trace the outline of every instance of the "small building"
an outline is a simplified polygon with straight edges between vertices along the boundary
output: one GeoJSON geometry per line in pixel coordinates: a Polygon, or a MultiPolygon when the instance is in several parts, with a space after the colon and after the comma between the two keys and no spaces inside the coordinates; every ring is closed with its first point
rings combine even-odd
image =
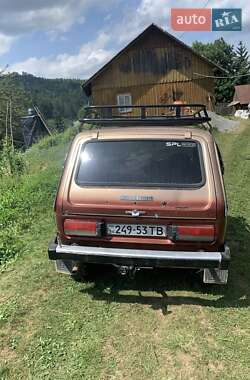
{"type": "Polygon", "coordinates": [[[25,148],[28,148],[33,144],[37,142],[42,138],[46,136],[51,136],[52,134],[46,123],[46,122],[41,112],[37,106],[33,106],[33,108],[28,109],[28,115],[23,117],[21,117],[21,122],[23,137],[24,144],[25,148]]]}
{"type": "Polygon", "coordinates": [[[250,84],[245,84],[247,85],[238,85],[234,87],[235,89],[234,97],[232,102],[228,104],[229,108],[231,106],[235,107],[235,110],[240,109],[247,109],[249,104],[250,104],[250,84]]]}
{"type": "Polygon", "coordinates": [[[152,24],[139,35],[82,85],[86,94],[90,99],[90,103],[94,105],[121,105],[120,112],[125,112],[122,106],[126,105],[167,104],[171,104],[176,101],[180,101],[186,103],[201,103],[206,105],[210,110],[213,109],[214,97],[214,80],[210,77],[214,75],[214,69],[221,69],[212,62],[200,55],[187,45],[159,27],[154,24],[152,24]]]}

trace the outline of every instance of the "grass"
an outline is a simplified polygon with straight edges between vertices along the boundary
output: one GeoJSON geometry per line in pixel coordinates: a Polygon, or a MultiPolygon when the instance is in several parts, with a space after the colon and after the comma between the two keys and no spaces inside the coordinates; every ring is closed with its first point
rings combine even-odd
{"type": "Polygon", "coordinates": [[[250,367],[249,297],[250,293],[250,252],[249,248],[250,236],[250,122],[244,122],[239,130],[233,133],[217,134],[217,140],[222,150],[226,169],[225,179],[230,208],[228,228],[228,239],[233,255],[228,287],[202,285],[197,275],[192,272],[179,270],[139,272],[135,280],[120,278],[111,270],[97,269],[91,273],[87,283],[75,282],[66,276],[56,274],[52,264],[47,257],[47,244],[55,230],[52,207],[56,186],[69,138],[65,134],[54,140],[47,139],[32,148],[26,155],[30,170],[20,181],[20,189],[30,192],[31,212],[28,225],[22,225],[22,215],[17,218],[17,224],[22,226],[21,252],[4,265],[0,278],[0,379],[92,379],[243,379],[249,379],[250,367]]]}

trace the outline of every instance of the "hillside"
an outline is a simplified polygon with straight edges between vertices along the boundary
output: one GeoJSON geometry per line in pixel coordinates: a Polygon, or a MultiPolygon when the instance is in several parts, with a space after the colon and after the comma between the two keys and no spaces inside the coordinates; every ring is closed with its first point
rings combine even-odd
{"type": "Polygon", "coordinates": [[[39,78],[29,74],[25,73],[21,75],[17,73],[13,73],[0,78],[0,141],[5,134],[6,116],[6,111],[7,99],[12,98],[12,121],[14,128],[14,136],[16,141],[22,141],[20,126],[20,117],[27,115],[27,109],[35,105],[39,107],[46,119],[53,120],[49,123],[53,129],[57,121],[64,119],[69,120],[75,120],[81,107],[86,103],[86,98],[81,88],[82,81],[71,79],[51,79],[39,78]]]}
{"type": "Polygon", "coordinates": [[[56,274],[53,265],[47,258],[47,245],[55,230],[53,214],[53,201],[65,154],[69,143],[77,128],[70,129],[55,137],[45,139],[24,154],[28,169],[21,177],[5,179],[0,182],[0,242],[0,255],[7,260],[0,277],[0,378],[9,380],[34,379],[135,379],[224,379],[248,379],[250,371],[249,355],[250,339],[249,331],[250,291],[249,275],[250,269],[249,243],[250,239],[250,163],[249,159],[250,145],[250,121],[241,123],[241,128],[234,132],[216,135],[225,160],[225,180],[229,201],[228,240],[233,256],[228,287],[201,285],[197,274],[181,270],[155,271],[140,271],[135,280],[118,277],[115,273],[102,269],[94,271],[86,283],[75,282],[67,276],[56,274]]]}

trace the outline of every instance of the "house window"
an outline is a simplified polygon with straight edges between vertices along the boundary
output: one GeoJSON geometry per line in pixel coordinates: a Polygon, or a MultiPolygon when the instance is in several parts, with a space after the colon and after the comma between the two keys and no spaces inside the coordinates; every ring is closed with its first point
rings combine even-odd
{"type": "Polygon", "coordinates": [[[132,106],[132,98],[131,94],[127,93],[125,94],[118,94],[117,97],[117,105],[118,105],[122,107],[120,109],[119,107],[119,112],[122,113],[131,112],[132,110],[132,108],[123,108],[122,106],[128,106],[132,106]]]}

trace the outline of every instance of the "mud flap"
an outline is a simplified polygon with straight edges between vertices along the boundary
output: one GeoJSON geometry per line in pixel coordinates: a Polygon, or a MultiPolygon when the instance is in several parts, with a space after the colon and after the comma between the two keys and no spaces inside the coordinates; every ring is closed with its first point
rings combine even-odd
{"type": "Polygon", "coordinates": [[[75,261],[71,260],[63,260],[57,259],[56,261],[55,259],[55,264],[56,272],[65,274],[70,275],[72,275],[72,270],[75,265],[75,261]]]}
{"type": "Polygon", "coordinates": [[[214,269],[210,268],[212,269],[204,269],[203,274],[203,282],[209,284],[227,284],[228,276],[228,270],[214,269]]]}

